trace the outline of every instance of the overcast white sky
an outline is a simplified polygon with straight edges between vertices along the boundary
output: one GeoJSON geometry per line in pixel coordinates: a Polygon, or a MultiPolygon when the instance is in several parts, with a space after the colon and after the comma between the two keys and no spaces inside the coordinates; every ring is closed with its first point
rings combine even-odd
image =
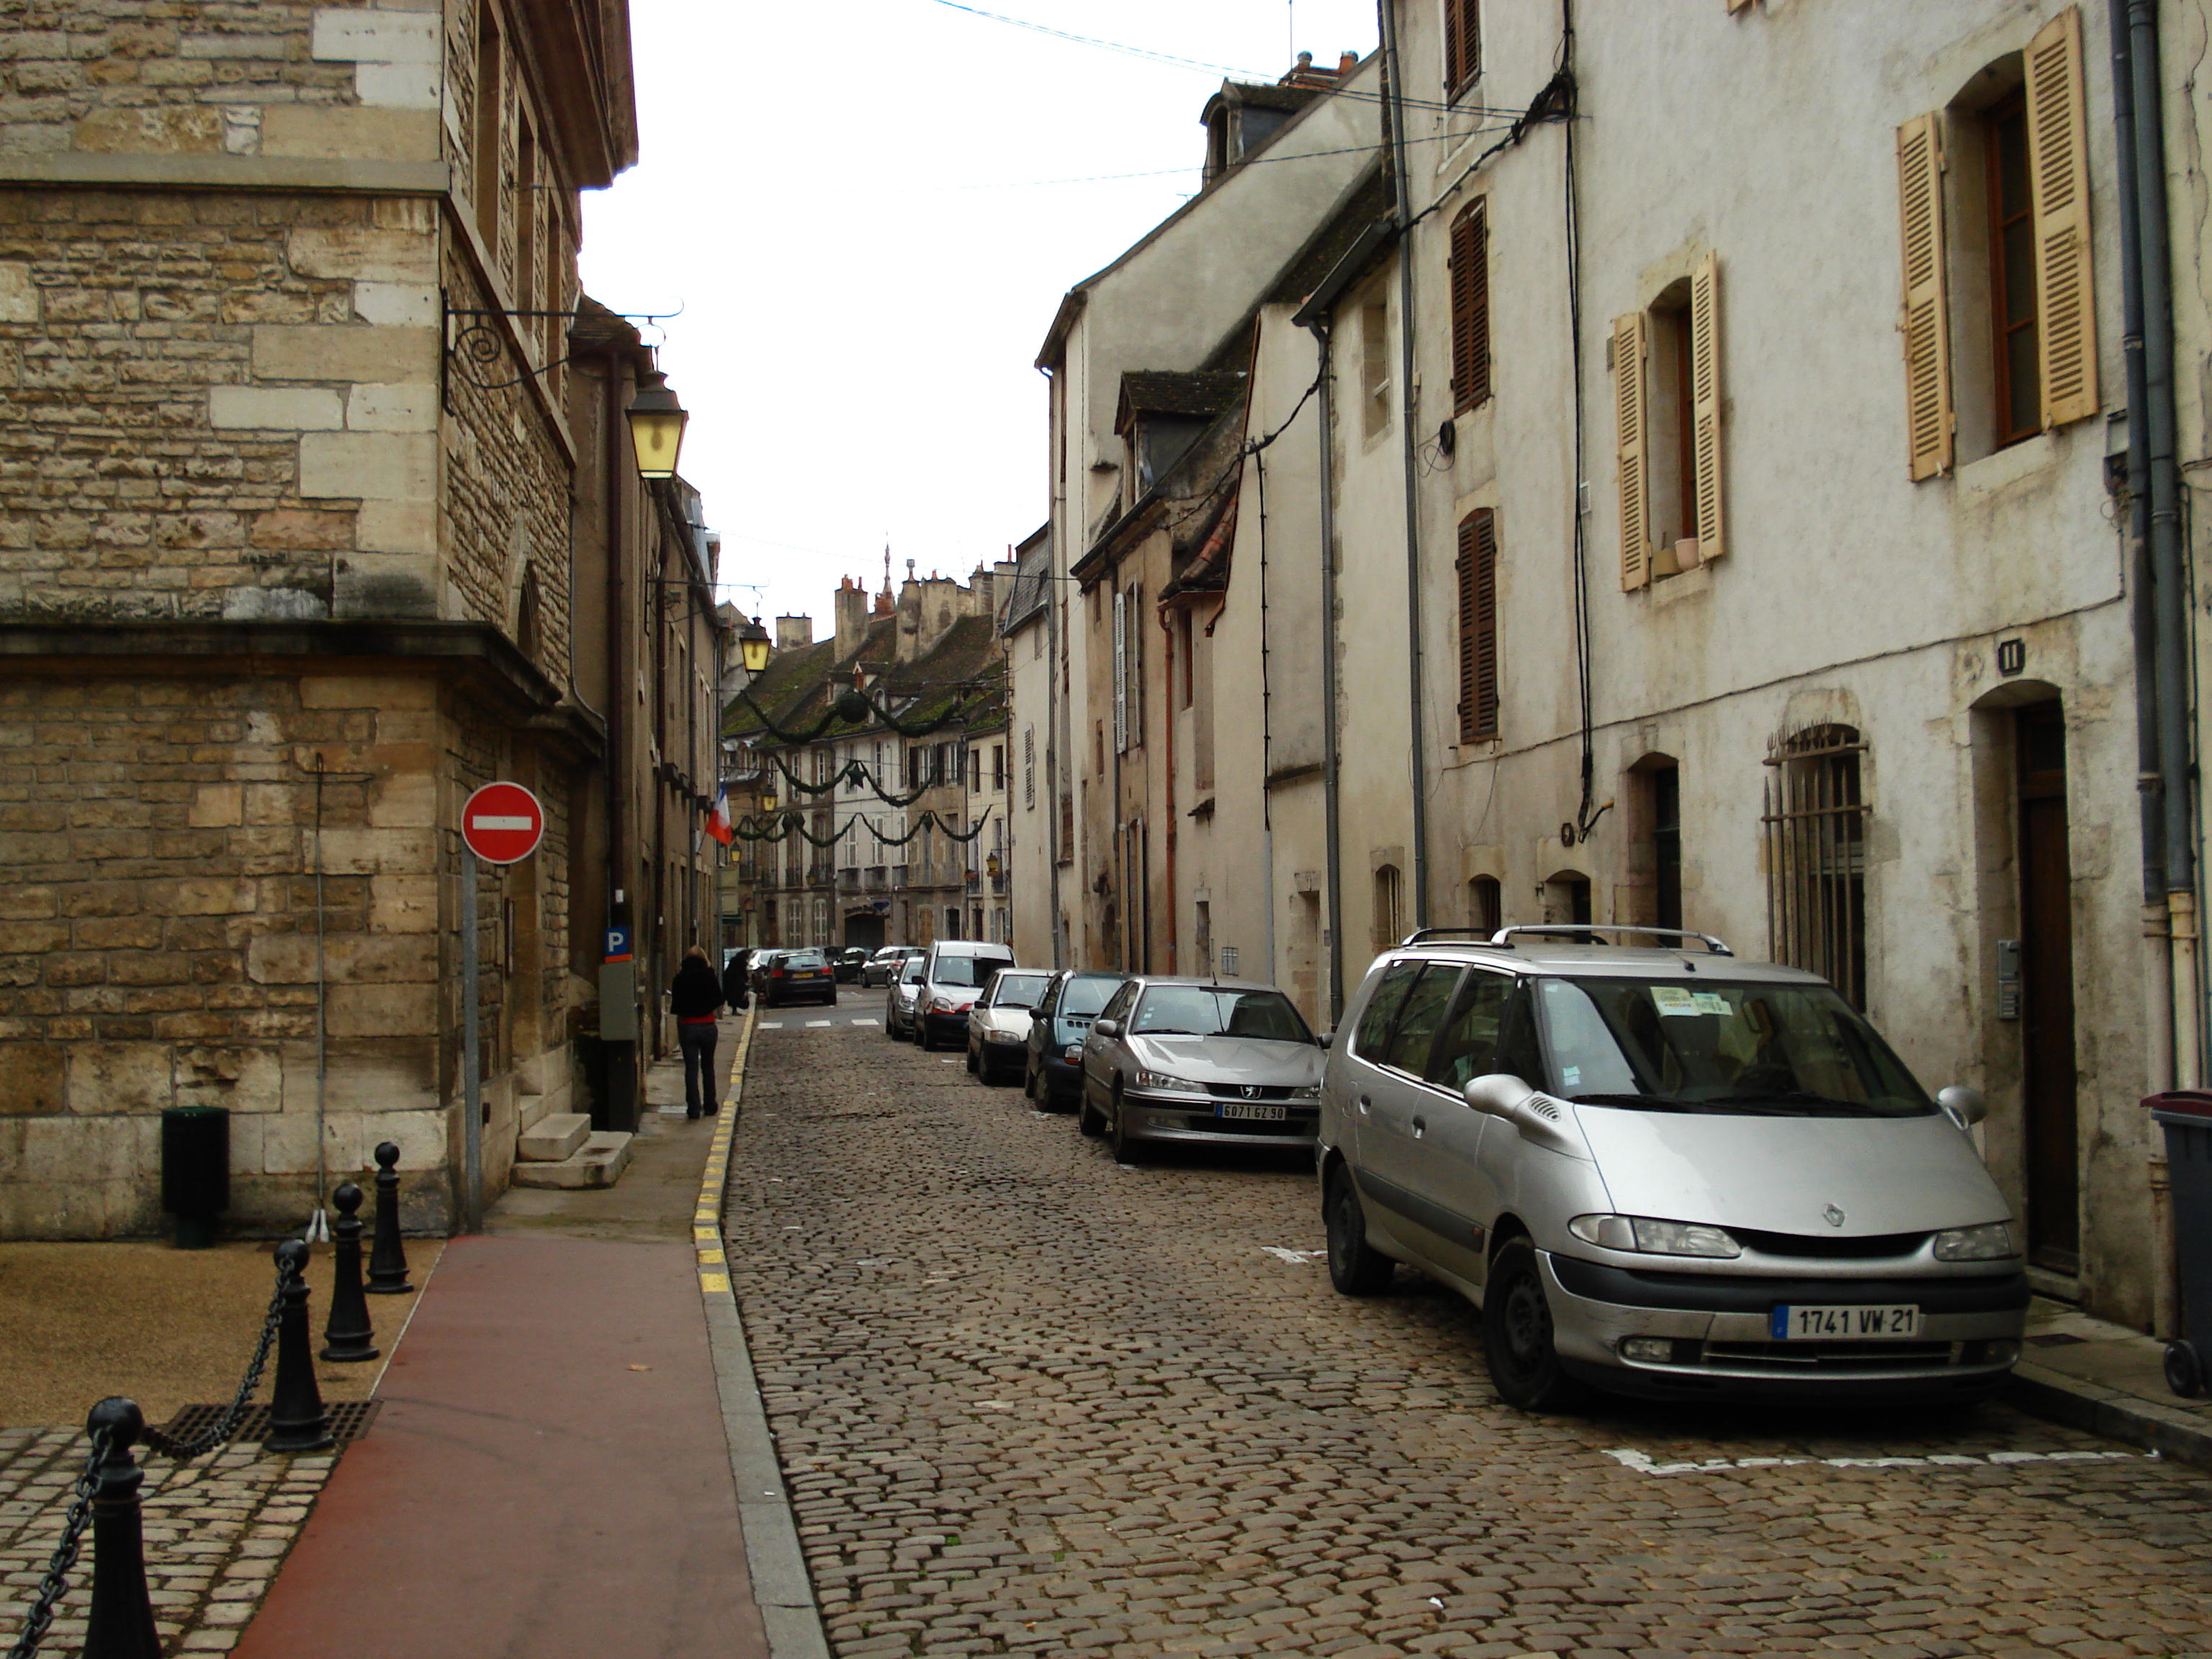
{"type": "Polygon", "coordinates": [[[895,566],[962,577],[1032,531],[1046,516],[1044,381],[1031,366],[1061,296],[1195,192],[1203,143],[1197,117],[1227,68],[1249,79],[1276,79],[1302,49],[1324,64],[1376,43],[1375,0],[978,0],[975,9],[933,0],[863,0],[792,11],[738,0],[630,0],[641,136],[640,164],[608,191],[586,198],[585,284],[593,297],[623,313],[682,311],[661,325],[662,363],[691,415],[681,465],[724,538],[724,595],[753,615],[807,614],[824,635],[841,574],[881,586],[887,540],[895,566]],[[1189,67],[1052,35],[1050,28],[1218,68],[1189,67]]]}

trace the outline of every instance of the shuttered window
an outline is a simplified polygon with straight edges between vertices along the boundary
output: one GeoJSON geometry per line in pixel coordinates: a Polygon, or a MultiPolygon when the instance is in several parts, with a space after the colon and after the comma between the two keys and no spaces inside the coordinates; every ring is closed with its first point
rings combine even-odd
{"type": "Polygon", "coordinates": [[[1708,252],[1692,276],[1689,311],[1691,445],[1695,503],[1694,523],[1700,564],[1723,556],[1723,434],[1717,255],[1708,252]]]}
{"type": "Polygon", "coordinates": [[[1626,592],[1647,586],[1650,578],[1648,476],[1649,426],[1645,383],[1648,328],[1645,313],[1637,311],[1617,319],[1613,325],[1613,349],[1615,389],[1621,586],[1626,592]]]}
{"type": "Polygon", "coordinates": [[[1897,135],[1904,293],[1902,316],[1910,477],[1917,480],[1948,471],[1953,465],[1954,420],[1951,382],[1951,358],[1944,260],[1945,250],[1942,143],[1938,118],[1930,113],[1901,125],[1897,135]]]}
{"type": "Polygon", "coordinates": [[[1481,60],[1479,0],[1444,0],[1445,72],[1447,96],[1455,98],[1480,77],[1481,60]]]}
{"type": "Polygon", "coordinates": [[[1498,736],[1500,708],[1496,599],[1497,546],[1493,511],[1485,507],[1468,515],[1459,526],[1457,561],[1460,742],[1468,744],[1498,736]]]}
{"type": "Polygon", "coordinates": [[[1455,413],[1468,410],[1491,397],[1491,342],[1487,263],[1486,202],[1478,201],[1462,211],[1453,221],[1450,235],[1450,283],[1455,413]]]}
{"type": "Polygon", "coordinates": [[[2055,18],[2032,39],[2025,60],[2029,159],[2036,246],[2036,309],[2039,327],[2039,362],[2044,427],[2047,429],[2098,413],[2081,12],[2073,7],[2055,18]]]}

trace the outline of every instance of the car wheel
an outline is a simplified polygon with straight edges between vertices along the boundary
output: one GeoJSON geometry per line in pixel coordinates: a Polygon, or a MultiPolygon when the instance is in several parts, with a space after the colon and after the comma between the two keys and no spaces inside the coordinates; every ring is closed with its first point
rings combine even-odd
{"type": "Polygon", "coordinates": [[[1024,1097],[1034,1106],[1036,1102],[1036,1073],[1028,1066],[1025,1060],[1023,1078],[1023,1092],[1024,1097]]]}
{"type": "Polygon", "coordinates": [[[966,1069],[972,1075],[978,1075],[981,1072],[977,1054],[973,1043],[966,1044],[964,1055],[966,1069]]]}
{"type": "Polygon", "coordinates": [[[1323,1206],[1328,1272],[1335,1291],[1348,1296],[1371,1296],[1386,1290],[1392,1281],[1395,1263],[1367,1243],[1364,1212],[1350,1170],[1340,1164],[1332,1170],[1326,1188],[1323,1206]]]}
{"type": "Polygon", "coordinates": [[[1081,1134],[1089,1138],[1097,1138],[1103,1133],[1105,1127],[1103,1118],[1093,1109],[1090,1101],[1087,1080],[1079,1079],[1078,1085],[1078,1127],[1081,1134]]]}
{"type": "Polygon", "coordinates": [[[1504,1402],[1531,1413],[1546,1410],[1559,1402],[1569,1387],[1553,1345],[1553,1327],[1534,1249],[1526,1237],[1515,1237],[1503,1245],[1492,1262],[1482,1310],[1484,1350],[1493,1386],[1504,1402]]]}
{"type": "Polygon", "coordinates": [[[1118,1089],[1114,1097],[1112,1115],[1109,1127],[1109,1146],[1117,1163],[1133,1164],[1143,1162],[1148,1155],[1150,1149],[1127,1132],[1125,1103],[1118,1089]]]}

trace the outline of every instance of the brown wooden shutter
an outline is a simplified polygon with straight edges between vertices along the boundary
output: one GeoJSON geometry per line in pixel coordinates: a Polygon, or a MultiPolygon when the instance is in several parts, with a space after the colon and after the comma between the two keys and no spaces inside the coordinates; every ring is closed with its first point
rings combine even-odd
{"type": "Polygon", "coordinates": [[[1722,387],[1718,316],[1717,255],[1709,252],[1692,275],[1689,321],[1696,534],[1700,564],[1723,556],[1722,387]]]}
{"type": "Polygon", "coordinates": [[[1444,11],[1446,95],[1453,97],[1480,76],[1481,64],[1479,0],[1445,0],[1444,11]]]}
{"type": "Polygon", "coordinates": [[[1496,543],[1493,510],[1484,507],[1469,515],[1459,525],[1457,560],[1460,690],[1458,709],[1461,743],[1469,744],[1497,737],[1499,730],[1499,691],[1496,606],[1496,543]]]}
{"type": "Polygon", "coordinates": [[[1487,273],[1486,202],[1476,202],[1453,220],[1450,240],[1453,382],[1455,413],[1471,409],[1491,397],[1491,362],[1487,273]]]}
{"type": "Polygon", "coordinates": [[[2096,414],[2099,409],[2094,325],[2081,13],[2070,7],[2034,35],[2026,53],[2026,101],[2036,264],[2036,296],[2043,426],[2047,429],[2096,414]]]}
{"type": "Polygon", "coordinates": [[[1954,458],[1954,414],[1950,373],[1941,135],[1937,117],[1930,113],[1909,121],[1897,130],[1904,285],[1902,326],[1907,399],[1909,475],[1914,481],[1950,471],[1954,458]]]}
{"type": "Polygon", "coordinates": [[[1617,447],[1620,528],[1621,586],[1625,592],[1644,587],[1651,578],[1647,465],[1649,439],[1645,380],[1648,341],[1648,319],[1640,310],[1618,318],[1613,324],[1613,351],[1616,387],[1617,447]]]}

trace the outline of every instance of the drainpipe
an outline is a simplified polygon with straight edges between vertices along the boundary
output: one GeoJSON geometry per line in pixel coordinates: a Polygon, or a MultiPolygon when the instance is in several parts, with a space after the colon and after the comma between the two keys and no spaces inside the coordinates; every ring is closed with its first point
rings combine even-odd
{"type": "MultiPolygon", "coordinates": [[[[605,623],[608,675],[606,791],[607,836],[606,925],[610,927],[629,926],[630,919],[624,896],[629,887],[625,808],[631,769],[627,690],[629,677],[624,673],[625,612],[623,489],[628,459],[624,453],[623,377],[618,357],[608,355],[602,416],[605,497],[606,611],[605,623]]],[[[601,1020],[606,1057],[608,1094],[605,1128],[626,1131],[636,1127],[636,1041],[605,1037],[609,1015],[602,997],[601,1020]]],[[[616,1021],[617,1030],[634,1025],[634,1015],[616,1021]]],[[[633,931],[631,941],[634,962],[637,939],[633,931]]]]}
{"type": "Polygon", "coordinates": [[[2116,4],[2110,12],[2123,301],[2123,353],[2125,369],[2128,433],[2128,572],[2134,654],[2142,907],[2146,1078],[2151,1093],[2172,1088],[2174,1073],[2173,1009],[2166,876],[2157,657],[2157,606],[2150,555],[2150,498],[2142,284],[2141,277],[2132,57],[2125,10],[2116,4]]]}
{"type": "Polygon", "coordinates": [[[1340,945],[1341,921],[1339,742],[1337,716],[1336,570],[1332,436],[1334,428],[1331,344],[1328,322],[1317,317],[1308,323],[1316,340],[1318,357],[1319,532],[1321,553],[1322,670],[1325,853],[1325,903],[1328,1024],[1332,1027],[1340,1019],[1345,997],[1340,945]]]}
{"type": "Polygon", "coordinates": [[[2149,497],[2148,539],[2155,612],[2155,674],[2166,893],[2169,917],[2175,1086],[2201,1087],[2203,1075],[2193,839],[2185,576],[2177,453],[2166,166],[2159,83],[2159,46],[2154,0],[2127,0],[2136,220],[2136,264],[2141,287],[2145,405],[2142,416],[2149,497]]]}
{"type": "Polygon", "coordinates": [[[1429,901],[1425,725],[1425,659],[1421,601],[1422,575],[1417,493],[1419,468],[1414,428],[1415,349],[1413,263],[1411,239],[1410,173],[1405,148],[1402,77],[1394,0],[1379,0],[1396,222],[1398,226],[1401,331],[1401,417],[1407,590],[1407,601],[1414,927],[1427,926],[1429,901]]]}
{"type": "Polygon", "coordinates": [[[1176,654],[1170,611],[1165,606],[1155,606],[1164,638],[1163,658],[1165,672],[1160,706],[1164,749],[1164,866],[1167,973],[1176,975],[1182,971],[1178,963],[1177,842],[1178,838],[1174,737],[1176,654]]]}

